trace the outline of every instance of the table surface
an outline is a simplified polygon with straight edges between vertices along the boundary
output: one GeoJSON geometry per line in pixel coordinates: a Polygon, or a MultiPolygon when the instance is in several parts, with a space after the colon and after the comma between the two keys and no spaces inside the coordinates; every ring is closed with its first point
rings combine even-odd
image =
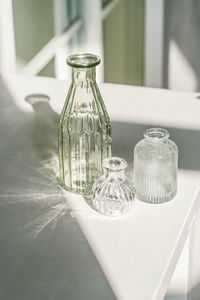
{"type": "Polygon", "coordinates": [[[57,169],[57,121],[66,96],[68,83],[50,78],[10,76],[0,82],[0,128],[1,142],[0,149],[1,165],[0,176],[1,180],[0,195],[0,299],[106,299],[138,300],[163,299],[188,232],[192,218],[198,206],[194,196],[200,177],[200,159],[199,155],[200,127],[199,117],[200,105],[198,94],[173,92],[165,90],[106,84],[100,86],[108,110],[112,121],[113,137],[113,154],[124,157],[129,163],[128,174],[132,175],[132,166],[133,146],[141,139],[143,131],[150,126],[163,126],[168,128],[179,149],[179,162],[178,195],[171,201],[161,205],[152,205],[137,201],[130,212],[122,217],[114,219],[101,216],[90,208],[85,202],[82,197],[65,192],[57,185],[55,173],[57,169]],[[24,101],[25,96],[34,93],[42,93],[50,96],[50,102],[31,105],[24,101]]]}

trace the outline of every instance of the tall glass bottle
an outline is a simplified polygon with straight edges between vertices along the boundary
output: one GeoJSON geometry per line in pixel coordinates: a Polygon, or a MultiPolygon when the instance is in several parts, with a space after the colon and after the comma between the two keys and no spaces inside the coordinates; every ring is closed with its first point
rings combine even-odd
{"type": "Polygon", "coordinates": [[[63,109],[59,123],[59,136],[58,140],[59,160],[59,177],[60,183],[64,188],[73,192],[90,195],[92,186],[95,181],[102,173],[102,163],[103,159],[111,156],[111,123],[102,98],[96,83],[96,77],[95,68],[101,62],[98,56],[90,54],[78,54],[67,57],[67,64],[72,67],[72,82],[68,92],[67,98],[63,109]]]}

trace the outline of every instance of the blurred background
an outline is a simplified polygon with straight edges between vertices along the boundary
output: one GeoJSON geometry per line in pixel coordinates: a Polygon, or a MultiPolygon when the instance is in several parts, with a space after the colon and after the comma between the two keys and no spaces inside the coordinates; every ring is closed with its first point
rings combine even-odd
{"type": "MultiPolygon", "coordinates": [[[[90,52],[98,54],[102,57],[102,64],[98,71],[98,78],[105,82],[127,84],[154,87],[162,87],[176,90],[191,91],[200,91],[200,0],[41,0],[5,0],[4,5],[4,12],[1,8],[1,44],[6,42],[11,54],[8,55],[7,50],[1,51],[1,60],[6,61],[5,56],[9,56],[8,61],[13,72],[30,75],[48,76],[63,79],[69,79],[70,71],[65,62],[68,55],[77,52],[90,52]],[[5,32],[3,28],[5,22],[10,30],[5,32]]],[[[5,66],[3,72],[7,71],[5,66]]]]}

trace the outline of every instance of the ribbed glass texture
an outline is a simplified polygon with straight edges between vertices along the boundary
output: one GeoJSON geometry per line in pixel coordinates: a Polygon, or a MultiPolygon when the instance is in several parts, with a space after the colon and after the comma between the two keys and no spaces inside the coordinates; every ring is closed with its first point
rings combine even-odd
{"type": "Polygon", "coordinates": [[[146,202],[153,203],[162,203],[170,200],[176,195],[177,189],[177,176],[178,154],[178,150],[176,144],[172,141],[168,139],[169,135],[168,131],[164,129],[160,128],[151,128],[144,132],[144,139],[139,142],[135,147],[134,152],[134,179],[136,190],[136,194],[138,199],[146,202]]]}
{"type": "Polygon", "coordinates": [[[84,54],[80,55],[73,55],[67,58],[67,62],[72,68],[72,81],[59,123],[59,136],[58,140],[59,158],[59,179],[60,183],[64,188],[73,192],[90,195],[92,186],[95,181],[102,173],[102,163],[103,159],[111,156],[111,125],[109,117],[95,80],[95,66],[100,63],[99,57],[91,54],[84,54]]]}
{"type": "Polygon", "coordinates": [[[135,189],[132,183],[124,174],[125,168],[126,170],[127,165],[126,161],[120,158],[116,157],[106,158],[103,162],[104,175],[99,178],[95,183],[92,189],[93,193],[93,208],[102,214],[108,216],[118,216],[122,214],[127,212],[131,207],[134,202],[135,196],[135,189]]]}

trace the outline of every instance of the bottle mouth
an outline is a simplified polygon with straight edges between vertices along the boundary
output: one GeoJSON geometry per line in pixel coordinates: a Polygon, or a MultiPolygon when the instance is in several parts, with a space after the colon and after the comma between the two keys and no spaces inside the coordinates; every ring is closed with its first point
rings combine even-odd
{"type": "Polygon", "coordinates": [[[166,129],[160,128],[151,128],[147,129],[144,133],[144,137],[148,139],[156,139],[158,140],[163,139],[167,139],[169,137],[169,133],[166,129]]]}
{"type": "Polygon", "coordinates": [[[112,157],[104,159],[102,164],[103,168],[108,169],[114,171],[119,171],[123,170],[127,167],[127,163],[124,159],[117,157],[112,157]]]}
{"type": "Polygon", "coordinates": [[[100,64],[101,60],[99,56],[93,54],[85,53],[83,54],[74,54],[67,57],[67,64],[72,67],[79,68],[85,68],[94,67],[100,64]]]}

